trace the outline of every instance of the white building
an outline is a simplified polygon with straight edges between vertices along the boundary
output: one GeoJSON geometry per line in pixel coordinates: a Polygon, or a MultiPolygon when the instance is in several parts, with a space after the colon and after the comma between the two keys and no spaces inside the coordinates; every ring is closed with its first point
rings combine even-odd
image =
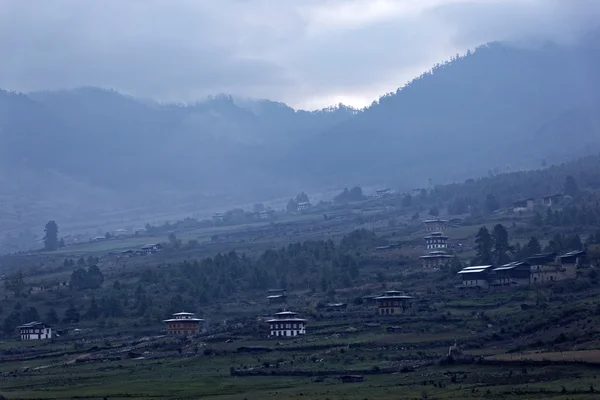
{"type": "Polygon", "coordinates": [[[289,311],[286,311],[275,314],[274,318],[267,321],[270,327],[270,337],[294,337],[306,334],[306,319],[297,318],[298,313],[289,311]]]}
{"type": "Polygon", "coordinates": [[[52,336],[52,331],[51,327],[42,322],[36,321],[19,326],[20,336],[21,340],[35,340],[50,339],[52,336]]]}
{"type": "Polygon", "coordinates": [[[301,211],[308,210],[311,206],[310,202],[301,202],[297,204],[297,211],[301,211]]]}
{"type": "Polygon", "coordinates": [[[446,249],[447,245],[448,237],[443,235],[443,233],[439,232],[435,232],[425,237],[426,245],[427,250],[433,250],[446,249]]]}

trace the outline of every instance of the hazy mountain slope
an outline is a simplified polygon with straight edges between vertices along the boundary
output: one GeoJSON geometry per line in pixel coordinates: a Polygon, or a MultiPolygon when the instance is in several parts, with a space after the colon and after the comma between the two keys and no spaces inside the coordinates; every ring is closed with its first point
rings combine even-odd
{"type": "MultiPolygon", "coordinates": [[[[317,139],[306,142],[300,154],[316,149],[319,162],[316,169],[332,171],[332,179],[362,181],[377,177],[382,181],[413,185],[423,184],[430,177],[437,181],[475,175],[497,167],[517,168],[538,165],[540,160],[557,151],[570,157],[581,155],[574,143],[581,137],[594,138],[599,132],[597,123],[581,124],[576,121],[592,116],[599,107],[600,52],[594,46],[561,47],[550,45],[540,49],[521,48],[495,43],[480,48],[473,53],[436,67],[396,92],[380,98],[379,102],[351,121],[339,125],[317,139]],[[563,115],[562,127],[554,133],[553,121],[563,115]],[[567,134],[564,128],[572,124],[578,127],[567,134]],[[546,132],[543,137],[536,134],[541,128],[546,132]]],[[[591,141],[597,151],[599,141],[591,141]]],[[[320,175],[329,179],[329,174],[320,175]]]]}
{"type": "MultiPolygon", "coordinates": [[[[78,90],[33,93],[26,95],[0,91],[0,171],[5,184],[3,192],[4,210],[14,209],[11,198],[19,204],[33,195],[40,205],[57,204],[57,215],[62,203],[54,194],[40,188],[61,187],[75,200],[81,200],[80,210],[70,209],[74,215],[82,216],[99,210],[86,196],[98,190],[106,194],[99,207],[110,211],[114,206],[134,207],[138,204],[159,204],[167,209],[193,198],[199,208],[206,205],[198,196],[219,203],[226,197],[247,200],[263,199],[294,191],[303,185],[279,173],[273,154],[284,152],[299,140],[327,129],[352,116],[355,111],[344,107],[320,112],[295,111],[284,105],[266,101],[252,101],[252,107],[240,106],[229,96],[220,96],[192,105],[165,105],[139,101],[116,92],[94,88],[83,88],[78,90]],[[40,187],[33,179],[18,181],[18,176],[38,177],[46,183],[40,187]],[[17,185],[9,185],[12,178],[17,185]]],[[[28,201],[27,209],[36,216],[35,205],[28,201]]],[[[56,218],[50,211],[39,219],[56,218]]],[[[6,211],[6,217],[13,219],[15,213],[6,211]]]]}
{"type": "Polygon", "coordinates": [[[151,210],[171,210],[182,204],[195,204],[195,212],[211,203],[222,206],[225,198],[241,202],[292,194],[300,190],[314,190],[330,185],[379,183],[403,189],[426,184],[431,177],[435,183],[485,174],[490,170],[503,171],[555,163],[599,150],[600,51],[594,34],[575,46],[548,45],[534,48],[495,43],[480,47],[477,51],[438,66],[361,112],[341,106],[315,112],[297,111],[281,103],[264,100],[249,100],[220,95],[192,105],[157,104],[134,99],[116,92],[93,88],[23,95],[0,91],[0,164],[3,210],[0,217],[7,215],[16,222],[14,209],[26,199],[27,208],[38,224],[61,213],[71,220],[118,208],[155,207],[151,210]],[[72,209],[71,204],[82,204],[79,210],[72,209]],[[61,201],[61,192],[70,198],[61,201]]]}

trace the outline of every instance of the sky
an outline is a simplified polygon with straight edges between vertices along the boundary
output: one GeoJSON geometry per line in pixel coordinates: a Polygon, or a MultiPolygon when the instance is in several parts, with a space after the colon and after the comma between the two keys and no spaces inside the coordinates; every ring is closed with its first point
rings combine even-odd
{"type": "Polygon", "coordinates": [[[141,98],[172,102],[194,102],[221,93],[282,101],[296,108],[314,109],[340,103],[360,107],[366,106],[383,94],[394,91],[435,64],[489,41],[506,40],[523,43],[550,40],[569,42],[600,20],[600,1],[596,0],[51,0],[0,0],[0,88],[24,92],[94,86],[112,89],[141,98]]]}

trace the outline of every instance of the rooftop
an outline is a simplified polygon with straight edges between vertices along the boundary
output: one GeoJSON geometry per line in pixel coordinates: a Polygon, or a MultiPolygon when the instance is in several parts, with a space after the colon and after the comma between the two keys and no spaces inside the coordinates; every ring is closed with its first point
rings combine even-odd
{"type": "Polygon", "coordinates": [[[38,321],[33,321],[19,326],[18,328],[20,329],[25,328],[33,328],[37,327],[41,325],[45,327],[49,327],[49,326],[42,322],[38,321]]]}
{"type": "Polygon", "coordinates": [[[581,256],[585,254],[585,251],[581,250],[576,250],[564,254],[558,257],[563,258],[565,258],[581,256]]]}
{"type": "Polygon", "coordinates": [[[479,273],[484,272],[488,269],[494,267],[491,265],[483,265],[481,266],[473,266],[467,267],[458,272],[458,274],[475,273],[479,273]]]}

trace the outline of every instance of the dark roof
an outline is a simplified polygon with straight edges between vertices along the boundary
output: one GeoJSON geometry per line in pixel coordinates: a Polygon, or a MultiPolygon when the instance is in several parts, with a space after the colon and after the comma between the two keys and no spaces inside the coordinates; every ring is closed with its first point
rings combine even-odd
{"type": "Polygon", "coordinates": [[[34,321],[19,326],[18,328],[20,329],[31,328],[49,328],[50,326],[42,322],[38,321],[34,321]]]}
{"type": "Polygon", "coordinates": [[[572,251],[559,256],[560,259],[564,258],[577,257],[582,256],[586,254],[586,252],[582,250],[574,250],[576,251],[572,251]]]}
{"type": "Polygon", "coordinates": [[[543,253],[535,254],[527,258],[528,261],[551,261],[555,259],[558,255],[558,253],[552,252],[550,253],[543,253]]]}
{"type": "Polygon", "coordinates": [[[561,197],[564,195],[560,193],[557,193],[555,194],[543,196],[543,199],[548,199],[552,198],[561,197]]]}

